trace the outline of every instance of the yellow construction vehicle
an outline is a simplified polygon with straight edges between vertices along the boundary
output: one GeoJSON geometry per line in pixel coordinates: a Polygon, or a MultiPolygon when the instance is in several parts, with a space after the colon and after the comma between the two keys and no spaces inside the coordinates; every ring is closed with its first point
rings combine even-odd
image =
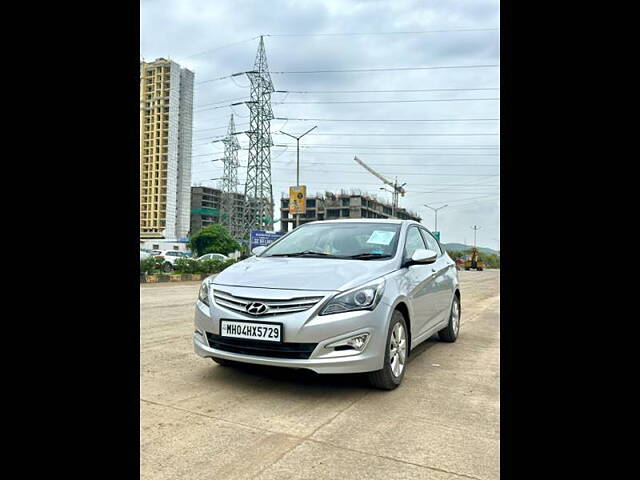
{"type": "Polygon", "coordinates": [[[466,259],[464,265],[465,270],[474,269],[478,271],[482,271],[485,267],[485,263],[480,259],[478,250],[474,247],[471,254],[470,258],[466,259]]]}

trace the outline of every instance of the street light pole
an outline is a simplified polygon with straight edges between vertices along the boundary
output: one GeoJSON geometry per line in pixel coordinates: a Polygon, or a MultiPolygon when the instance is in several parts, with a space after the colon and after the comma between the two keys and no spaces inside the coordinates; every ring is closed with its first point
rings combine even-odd
{"type": "Polygon", "coordinates": [[[471,227],[474,231],[474,248],[477,248],[476,238],[477,230],[481,228],[475,225],[472,227],[471,227]]]}
{"type": "Polygon", "coordinates": [[[435,215],[435,226],[434,231],[438,232],[437,223],[437,218],[438,210],[442,209],[448,206],[448,204],[446,204],[440,207],[436,208],[432,207],[428,205],[424,204],[424,206],[434,211],[435,215]]]}
{"type": "MultiPolygon", "coordinates": [[[[300,152],[299,147],[299,143],[300,139],[313,130],[318,127],[316,125],[301,135],[297,137],[281,130],[278,132],[293,138],[296,140],[297,148],[296,174],[296,187],[299,187],[299,154],[300,152]]],[[[295,229],[297,228],[299,221],[299,213],[296,213],[295,229]]]]}

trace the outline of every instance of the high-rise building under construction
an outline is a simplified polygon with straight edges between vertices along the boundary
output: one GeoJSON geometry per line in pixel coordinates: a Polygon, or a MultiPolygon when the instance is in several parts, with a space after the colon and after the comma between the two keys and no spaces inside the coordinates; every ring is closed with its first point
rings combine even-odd
{"type": "Polygon", "coordinates": [[[140,238],[152,238],[179,239],[188,236],[190,225],[191,149],[192,137],[193,95],[194,73],[169,60],[160,58],[152,62],[140,62],[140,238]]]}

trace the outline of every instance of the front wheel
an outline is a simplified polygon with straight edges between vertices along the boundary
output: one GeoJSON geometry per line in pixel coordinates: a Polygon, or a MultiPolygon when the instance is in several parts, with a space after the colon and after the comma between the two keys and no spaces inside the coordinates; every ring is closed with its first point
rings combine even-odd
{"type": "Polygon", "coordinates": [[[380,370],[368,373],[368,378],[371,385],[377,388],[387,390],[395,389],[401,382],[405,373],[409,350],[409,342],[408,333],[405,320],[403,315],[400,311],[395,310],[390,323],[385,350],[384,367],[380,370]]]}
{"type": "Polygon", "coordinates": [[[172,271],[172,265],[168,262],[167,262],[163,264],[162,268],[163,272],[168,273],[172,271]]]}
{"type": "Polygon", "coordinates": [[[457,295],[454,295],[454,297],[451,308],[449,321],[446,327],[439,331],[438,332],[439,337],[442,341],[449,342],[455,342],[459,334],[460,322],[461,310],[460,305],[460,301],[457,295]]]}

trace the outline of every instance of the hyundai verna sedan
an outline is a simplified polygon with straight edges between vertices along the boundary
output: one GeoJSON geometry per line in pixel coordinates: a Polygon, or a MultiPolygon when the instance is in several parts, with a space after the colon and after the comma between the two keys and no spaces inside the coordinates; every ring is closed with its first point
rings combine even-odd
{"type": "Polygon", "coordinates": [[[411,350],[436,333],[444,342],[455,342],[459,333],[461,315],[459,282],[455,263],[441,247],[435,237],[418,222],[404,220],[361,219],[312,222],[299,227],[268,246],[254,248],[254,256],[233,265],[202,282],[195,310],[195,331],[193,337],[195,352],[222,365],[239,362],[312,370],[321,374],[366,372],[372,385],[382,389],[395,389],[404,377],[411,350]]]}

